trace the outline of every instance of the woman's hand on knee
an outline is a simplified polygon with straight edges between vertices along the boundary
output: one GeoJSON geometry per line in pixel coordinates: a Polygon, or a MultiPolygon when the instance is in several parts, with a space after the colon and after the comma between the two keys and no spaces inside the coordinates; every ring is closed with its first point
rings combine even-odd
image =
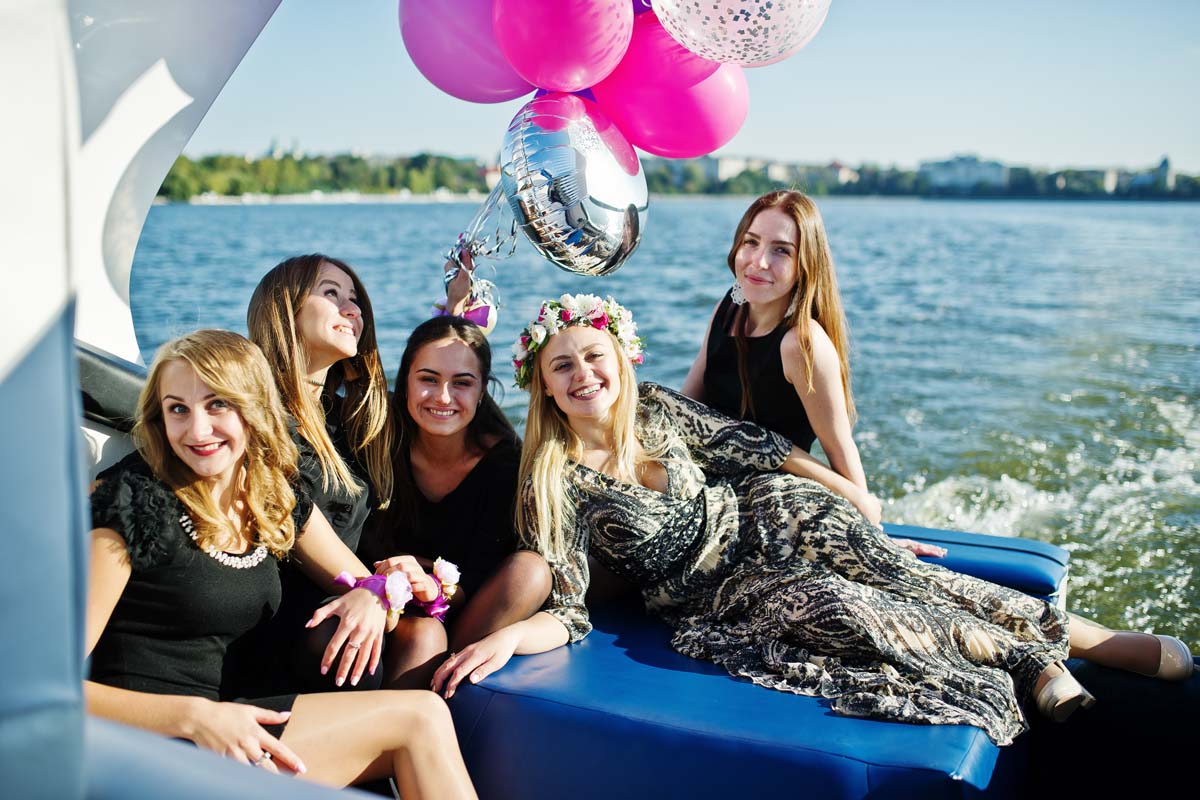
{"type": "Polygon", "coordinates": [[[287,723],[291,712],[281,712],[240,703],[216,702],[204,700],[190,717],[191,730],[186,737],[199,746],[240,762],[278,773],[280,766],[297,773],[305,772],[306,768],[298,756],[278,739],[264,729],[263,725],[287,723]]]}
{"type": "Polygon", "coordinates": [[[519,637],[510,627],[495,632],[457,653],[452,653],[434,674],[431,686],[432,690],[443,695],[448,699],[452,697],[457,687],[464,679],[472,683],[476,683],[503,667],[510,660],[516,649],[519,637]]]}
{"type": "Polygon", "coordinates": [[[437,598],[439,593],[439,586],[435,578],[427,573],[420,560],[410,554],[392,557],[375,563],[376,574],[386,575],[395,572],[402,572],[408,579],[412,587],[414,597],[419,601],[430,602],[437,598]]]}
{"type": "Polygon", "coordinates": [[[367,589],[353,589],[316,610],[306,627],[313,628],[333,615],[339,618],[339,625],[331,638],[322,658],[320,669],[322,675],[327,674],[341,650],[342,655],[335,678],[336,685],[341,686],[349,676],[352,685],[357,685],[365,671],[373,674],[378,667],[382,654],[386,623],[386,612],[379,597],[367,589]]]}

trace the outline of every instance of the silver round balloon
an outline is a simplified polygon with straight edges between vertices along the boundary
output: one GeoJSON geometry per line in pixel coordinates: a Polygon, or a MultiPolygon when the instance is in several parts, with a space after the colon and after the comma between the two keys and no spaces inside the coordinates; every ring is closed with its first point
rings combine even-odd
{"type": "Polygon", "coordinates": [[[632,146],[596,104],[573,94],[553,93],[531,99],[514,117],[505,136],[501,152],[501,190],[515,221],[535,248],[558,267],[577,274],[593,276],[607,275],[619,268],[639,244],[648,213],[648,192],[644,172],[632,146]]]}

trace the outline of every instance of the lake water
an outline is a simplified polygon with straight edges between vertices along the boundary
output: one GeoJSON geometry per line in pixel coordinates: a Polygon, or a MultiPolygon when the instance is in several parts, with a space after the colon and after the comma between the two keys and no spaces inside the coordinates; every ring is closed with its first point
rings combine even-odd
{"type": "MultiPolygon", "coordinates": [[[[851,330],[854,386],[860,414],[856,435],[872,489],[884,500],[886,521],[1027,537],[1053,542],[1073,551],[1069,606],[1108,625],[1173,632],[1200,643],[1200,338],[1200,204],[1081,203],[822,199],[851,330]]],[[[394,372],[407,335],[440,294],[441,254],[475,210],[468,204],[221,207],[160,206],[152,209],[136,252],[131,287],[133,313],[144,357],[170,336],[204,325],[244,331],[245,306],[260,275],[287,255],[318,250],[345,259],[357,269],[371,293],[386,367],[394,372]]],[[[678,388],[694,356],[714,305],[732,281],[723,260],[746,198],[655,199],[642,246],[616,274],[599,280],[575,277],[541,261],[527,244],[495,267],[504,307],[493,341],[498,366],[507,364],[509,344],[543,298],[574,290],[613,295],[633,311],[649,350],[640,376],[678,388]]],[[[508,387],[502,403],[514,420],[523,417],[525,393],[508,387]]]]}

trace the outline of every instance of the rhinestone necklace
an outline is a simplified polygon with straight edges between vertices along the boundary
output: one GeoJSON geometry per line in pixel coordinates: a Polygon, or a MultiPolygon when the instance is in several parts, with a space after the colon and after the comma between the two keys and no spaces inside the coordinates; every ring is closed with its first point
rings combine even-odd
{"type": "Polygon", "coordinates": [[[255,567],[263,561],[267,555],[267,548],[261,544],[248,554],[235,556],[218,549],[212,545],[201,545],[192,520],[188,514],[184,512],[179,519],[182,528],[203,552],[221,564],[236,569],[250,569],[255,567]]]}

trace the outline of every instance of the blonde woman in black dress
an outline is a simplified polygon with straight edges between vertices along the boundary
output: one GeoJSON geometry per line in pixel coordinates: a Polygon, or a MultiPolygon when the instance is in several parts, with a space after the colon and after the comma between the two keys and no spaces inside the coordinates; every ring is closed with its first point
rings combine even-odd
{"type": "Polygon", "coordinates": [[[388,600],[360,585],[346,592],[333,581],[343,570],[356,585],[368,573],[337,537],[296,481],[296,453],[266,360],[254,345],[235,333],[201,330],[160,347],[140,398],[134,437],[139,451],[103,475],[92,496],[93,523],[86,638],[92,668],[84,691],[89,713],[187,741],[244,763],[336,786],[394,776],[405,797],[475,797],[444,702],[428,691],[285,695],[244,700],[228,692],[229,646],[271,616],[280,600],[278,559],[295,554],[328,593],[345,592],[312,615],[312,625],[335,615],[340,620],[333,638],[343,675],[378,670],[388,600]]]}

